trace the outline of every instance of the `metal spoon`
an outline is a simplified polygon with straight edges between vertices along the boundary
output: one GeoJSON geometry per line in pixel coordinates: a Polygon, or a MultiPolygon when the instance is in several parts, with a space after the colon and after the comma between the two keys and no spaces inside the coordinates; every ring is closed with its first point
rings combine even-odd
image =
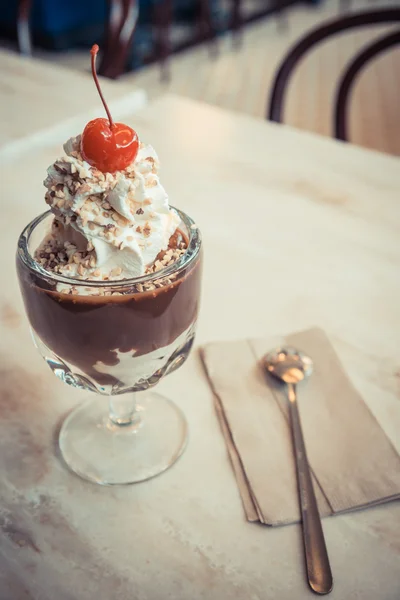
{"type": "Polygon", "coordinates": [[[285,347],[271,352],[264,357],[264,364],[268,372],[276,378],[287,384],[293,442],[296,466],[304,545],[308,579],[311,589],[318,594],[327,594],[332,590],[333,580],[319,513],[313,487],[301,426],[296,393],[296,384],[312,374],[313,362],[308,356],[292,347],[285,347]]]}

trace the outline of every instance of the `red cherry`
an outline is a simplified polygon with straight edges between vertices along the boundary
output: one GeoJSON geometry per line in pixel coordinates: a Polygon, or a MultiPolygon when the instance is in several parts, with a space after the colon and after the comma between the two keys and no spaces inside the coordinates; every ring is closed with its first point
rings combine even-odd
{"type": "Polygon", "coordinates": [[[109,110],[102,93],[96,72],[95,63],[96,56],[99,50],[98,45],[94,45],[91,50],[91,62],[93,78],[108,117],[108,120],[104,118],[98,118],[91,121],[87,124],[83,132],[81,140],[81,149],[83,157],[88,163],[104,172],[114,172],[118,170],[122,170],[129,166],[135,159],[139,148],[139,142],[137,134],[133,129],[126,125],[121,123],[114,123],[109,110]]]}
{"type": "Polygon", "coordinates": [[[81,140],[81,149],[83,157],[87,162],[98,169],[103,172],[113,172],[124,169],[133,162],[137,155],[139,144],[138,137],[135,131],[126,125],[119,123],[115,123],[110,127],[109,121],[104,118],[96,118],[88,123],[83,132],[81,140]]]}

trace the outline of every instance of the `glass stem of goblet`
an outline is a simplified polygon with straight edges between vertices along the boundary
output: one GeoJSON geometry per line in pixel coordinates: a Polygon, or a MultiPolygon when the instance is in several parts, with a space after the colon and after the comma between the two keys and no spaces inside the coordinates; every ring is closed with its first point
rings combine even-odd
{"type": "Polygon", "coordinates": [[[122,426],[122,427],[137,424],[140,422],[140,417],[136,403],[136,393],[128,393],[109,397],[109,419],[113,425],[122,426]]]}

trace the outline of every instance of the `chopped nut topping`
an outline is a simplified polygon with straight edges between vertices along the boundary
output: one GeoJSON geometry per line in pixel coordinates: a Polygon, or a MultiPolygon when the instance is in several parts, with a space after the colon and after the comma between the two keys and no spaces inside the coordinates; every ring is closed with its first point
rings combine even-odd
{"type": "Polygon", "coordinates": [[[118,215],[117,223],[122,227],[127,227],[129,224],[129,222],[125,217],[118,215]]]}

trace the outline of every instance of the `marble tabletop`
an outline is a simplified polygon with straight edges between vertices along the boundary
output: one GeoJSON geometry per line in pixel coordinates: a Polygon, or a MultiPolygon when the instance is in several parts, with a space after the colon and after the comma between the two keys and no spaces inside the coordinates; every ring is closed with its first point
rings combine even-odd
{"type": "MultiPolygon", "coordinates": [[[[60,153],[60,147],[51,143],[21,157],[12,154],[1,169],[3,218],[0,227],[0,267],[3,278],[0,294],[0,472],[0,600],[134,600],[234,600],[301,600],[313,597],[305,581],[300,527],[296,525],[274,528],[247,523],[196,347],[185,366],[159,383],[159,390],[176,401],[188,417],[191,437],[186,451],[173,468],[150,481],[133,486],[111,488],[95,486],[76,477],[63,466],[56,449],[56,434],[61,418],[86,395],[58,382],[34,349],[20,299],[13,264],[17,236],[25,223],[44,208],[42,182],[47,165],[60,153]]],[[[400,452],[400,317],[400,160],[173,96],[166,96],[126,120],[137,129],[142,139],[153,144],[162,161],[161,178],[174,204],[189,212],[203,232],[205,252],[204,286],[196,346],[207,341],[286,333],[317,324],[326,329],[351,377],[396,448],[400,452]]],[[[400,596],[400,504],[395,503],[323,520],[335,582],[332,600],[397,600],[400,596]]],[[[77,133],[65,125],[65,137],[77,133]]]]}

